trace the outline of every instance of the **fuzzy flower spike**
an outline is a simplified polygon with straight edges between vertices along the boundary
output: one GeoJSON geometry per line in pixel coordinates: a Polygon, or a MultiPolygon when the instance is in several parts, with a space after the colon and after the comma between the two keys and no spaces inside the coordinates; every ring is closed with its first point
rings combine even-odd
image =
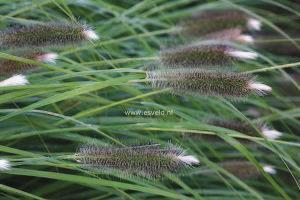
{"type": "Polygon", "coordinates": [[[186,167],[199,163],[199,161],[196,157],[189,155],[184,154],[182,150],[173,146],[162,147],[161,145],[155,144],[150,144],[152,145],[139,146],[121,147],[105,146],[85,145],[81,146],[76,154],[76,160],[84,165],[83,166],[95,169],[109,171],[114,171],[116,170],[121,171],[129,175],[137,175],[152,178],[161,178],[163,174],[169,172],[174,173],[178,172],[186,167]]]}
{"type": "MultiPolygon", "coordinates": [[[[9,76],[20,73],[23,73],[36,69],[38,66],[34,64],[29,64],[22,62],[5,59],[1,59],[3,60],[0,60],[0,76],[9,76]]],[[[15,53],[16,56],[41,62],[54,64],[55,63],[58,56],[56,53],[51,53],[47,52],[37,51],[27,50],[29,51],[24,51],[15,53]]]]}
{"type": "Polygon", "coordinates": [[[185,67],[185,68],[189,67],[193,68],[202,67],[232,65],[236,60],[249,59],[256,59],[257,55],[256,53],[241,51],[236,50],[229,46],[225,45],[191,45],[189,46],[185,46],[173,49],[162,50],[160,53],[160,58],[161,64],[165,67],[175,68],[180,67],[185,67]]]}
{"type": "Polygon", "coordinates": [[[0,159],[0,171],[10,170],[11,166],[10,162],[9,161],[4,159],[0,159]]]}
{"type": "Polygon", "coordinates": [[[86,41],[95,40],[100,39],[94,30],[83,24],[71,22],[50,22],[40,25],[32,25],[20,27],[10,28],[6,30],[0,32],[0,43],[1,47],[11,48],[12,47],[32,47],[53,46],[57,46],[78,43],[86,41]]]}
{"type": "Polygon", "coordinates": [[[147,80],[151,83],[154,88],[170,88],[174,91],[178,93],[187,93],[204,95],[211,96],[238,97],[243,97],[253,93],[261,95],[267,93],[272,89],[269,86],[255,82],[253,77],[251,75],[238,73],[210,71],[200,69],[192,68],[186,69],[170,69],[149,71],[147,74],[147,80]]]}
{"type": "MultiPolygon", "coordinates": [[[[227,161],[220,163],[220,166],[234,175],[238,177],[243,179],[256,178],[260,177],[261,175],[260,171],[259,171],[255,165],[248,161],[242,160],[230,160],[232,161],[227,161]]],[[[269,165],[262,165],[263,169],[266,173],[273,174],[271,175],[276,174],[276,170],[273,166],[269,165]]]]}
{"type": "Polygon", "coordinates": [[[195,15],[191,18],[184,21],[181,25],[181,32],[187,35],[197,37],[216,32],[221,31],[225,29],[238,28],[243,31],[250,30],[260,31],[262,25],[259,20],[252,17],[241,11],[237,10],[207,10],[195,15]]]}
{"type": "Polygon", "coordinates": [[[240,28],[230,28],[228,29],[227,29],[211,33],[204,36],[204,39],[210,39],[226,41],[233,41],[246,44],[250,44],[254,43],[254,39],[251,35],[245,34],[242,33],[242,29],[240,28]]]}
{"type": "MultiPolygon", "coordinates": [[[[212,119],[208,121],[208,124],[233,130],[252,136],[257,136],[257,132],[253,126],[250,125],[252,124],[241,122],[242,121],[230,120],[222,120],[212,119]]],[[[282,136],[282,133],[274,129],[270,129],[267,125],[259,125],[258,128],[267,139],[273,139],[273,140],[277,139],[282,136]]]]}

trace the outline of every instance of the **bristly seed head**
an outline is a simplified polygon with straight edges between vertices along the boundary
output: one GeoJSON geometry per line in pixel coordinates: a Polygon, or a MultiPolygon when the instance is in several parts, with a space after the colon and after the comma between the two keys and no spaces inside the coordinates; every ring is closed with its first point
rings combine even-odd
{"type": "MultiPolygon", "coordinates": [[[[238,120],[234,120],[214,119],[205,120],[207,124],[232,130],[233,130],[252,137],[256,137],[260,136],[260,131],[267,139],[271,139],[273,140],[277,139],[282,136],[282,133],[276,130],[269,129],[266,125],[258,124],[254,124],[252,125],[249,123],[242,122],[238,120]]],[[[184,133],[184,137],[198,140],[207,141],[215,143],[224,143],[224,140],[220,139],[219,137],[215,135],[211,135],[192,133],[184,133]]],[[[236,138],[239,142],[244,143],[256,145],[256,143],[252,143],[251,140],[244,138],[238,138],[239,137],[236,138]]],[[[223,133],[227,133],[226,131],[223,133]]]]}
{"type": "Polygon", "coordinates": [[[254,43],[254,38],[251,36],[246,34],[242,34],[242,29],[238,28],[230,28],[228,29],[227,29],[211,33],[208,34],[204,36],[204,39],[210,39],[208,40],[215,39],[213,40],[232,41],[242,43],[250,43],[250,44],[254,43]]]}
{"type": "Polygon", "coordinates": [[[221,127],[232,130],[242,133],[252,136],[256,136],[257,134],[257,130],[256,132],[255,127],[251,126],[251,124],[243,122],[236,120],[229,120],[215,119],[211,119],[207,121],[208,124],[213,125],[219,127],[221,127]]]}
{"type": "Polygon", "coordinates": [[[9,161],[4,159],[0,159],[0,171],[9,170],[11,169],[11,165],[9,161]]]}
{"type": "Polygon", "coordinates": [[[162,50],[160,53],[160,61],[162,66],[168,68],[176,68],[181,67],[185,68],[214,67],[233,65],[235,61],[243,59],[255,59],[257,56],[257,54],[252,52],[240,51],[236,50],[229,46],[225,45],[191,45],[189,46],[185,46],[173,49],[162,50]]]}
{"type": "Polygon", "coordinates": [[[27,76],[21,75],[15,75],[7,79],[0,82],[0,87],[13,86],[20,86],[28,84],[29,82],[26,77],[27,76]]]}
{"type": "MultiPolygon", "coordinates": [[[[22,73],[36,69],[38,66],[34,64],[29,64],[22,62],[5,59],[1,59],[0,62],[0,76],[10,76],[15,74],[22,73]]],[[[32,51],[28,50],[30,51],[25,51],[14,53],[17,56],[24,58],[42,62],[47,63],[55,63],[56,59],[57,59],[58,55],[54,53],[43,52],[39,51],[32,51]]]]}
{"type": "Polygon", "coordinates": [[[173,91],[181,93],[188,93],[212,96],[237,97],[243,97],[248,95],[252,93],[261,93],[261,87],[259,91],[256,87],[254,88],[252,87],[253,83],[253,77],[248,74],[234,73],[226,72],[208,71],[194,68],[192,69],[174,69],[156,70],[147,72],[147,80],[151,83],[154,88],[169,88],[173,89],[173,91]]]}
{"type": "MultiPolygon", "coordinates": [[[[208,123],[209,124],[233,130],[252,136],[257,136],[258,133],[257,132],[253,126],[251,124],[238,121],[230,120],[220,120],[212,119],[214,120],[209,120],[208,123]]],[[[274,129],[271,129],[266,126],[268,125],[263,125],[259,124],[261,125],[256,125],[257,127],[267,139],[273,139],[273,140],[277,139],[282,136],[282,133],[274,129]]]]}
{"type": "Polygon", "coordinates": [[[12,47],[29,47],[54,46],[72,44],[90,40],[96,40],[100,37],[90,28],[83,24],[71,22],[49,22],[41,25],[31,25],[27,26],[10,28],[6,30],[0,32],[0,43],[1,47],[11,48],[12,47]]]}
{"type": "Polygon", "coordinates": [[[157,144],[152,144],[150,145],[139,146],[121,147],[107,146],[85,145],[81,146],[76,154],[76,160],[81,163],[86,167],[98,170],[111,171],[117,170],[126,173],[130,175],[137,175],[152,178],[161,178],[164,174],[169,172],[174,173],[178,172],[183,169],[194,164],[198,164],[199,160],[193,156],[185,155],[182,150],[176,147],[172,146],[163,147],[157,144]]]}
{"type": "Polygon", "coordinates": [[[160,61],[163,67],[167,67],[174,68],[178,67],[193,68],[211,66],[215,66],[232,65],[235,60],[235,58],[226,52],[232,51],[231,47],[224,45],[197,45],[190,46],[184,46],[179,48],[163,50],[160,53],[160,61]]]}
{"type": "MultiPolygon", "coordinates": [[[[231,161],[227,161],[220,163],[221,164],[219,165],[232,174],[238,177],[243,179],[256,178],[260,177],[262,175],[255,165],[248,161],[242,160],[233,160],[231,161]]],[[[267,165],[263,165],[263,170],[267,173],[271,174],[275,174],[276,172],[276,171],[273,166],[267,165]]]]}
{"type": "Polygon", "coordinates": [[[216,32],[221,31],[225,29],[238,28],[243,31],[248,30],[255,30],[257,31],[261,29],[261,23],[260,21],[249,16],[245,13],[241,11],[237,10],[230,10],[211,10],[203,11],[200,13],[193,16],[189,19],[185,20],[181,25],[181,32],[189,36],[198,37],[207,34],[216,32]]]}

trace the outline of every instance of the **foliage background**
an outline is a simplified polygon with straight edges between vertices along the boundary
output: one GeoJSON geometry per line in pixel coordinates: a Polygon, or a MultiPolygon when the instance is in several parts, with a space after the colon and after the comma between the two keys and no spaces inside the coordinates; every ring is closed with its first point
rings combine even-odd
{"type": "MultiPolygon", "coordinates": [[[[300,195],[299,190],[300,164],[299,155],[300,100],[299,91],[299,57],[280,54],[286,50],[278,43],[278,55],[255,47],[249,47],[261,55],[259,60],[239,69],[243,71],[255,71],[261,81],[272,86],[273,93],[264,97],[252,96],[240,102],[230,101],[220,98],[172,94],[165,90],[153,90],[148,84],[131,82],[131,80],[144,79],[144,74],[138,72],[157,58],[160,48],[180,43],[187,39],[172,34],[180,21],[194,12],[212,8],[235,7],[257,17],[263,22],[265,35],[271,34],[283,41],[288,41],[296,48],[300,48],[300,6],[299,1],[243,0],[198,1],[192,0],[106,0],[10,0],[0,0],[0,25],[2,29],[17,24],[39,23],[51,20],[70,20],[83,21],[92,26],[102,39],[96,42],[52,50],[59,53],[59,60],[56,65],[40,64],[41,69],[29,75],[31,85],[0,88],[0,155],[13,163],[12,170],[0,174],[0,199],[203,199],[297,199],[300,195]],[[199,158],[201,165],[185,175],[168,177],[162,181],[146,180],[129,177],[120,177],[116,174],[110,175],[83,169],[65,156],[74,154],[78,145],[94,140],[98,143],[123,143],[141,141],[150,141],[162,143],[171,142],[184,148],[199,158]],[[267,141],[260,136],[250,137],[234,131],[206,125],[205,120],[211,117],[240,120],[251,123],[264,122],[285,134],[281,139],[274,141],[267,141]],[[258,166],[258,163],[270,163],[280,172],[273,176],[264,173],[261,178],[248,180],[239,179],[220,167],[218,163],[230,159],[246,159],[258,166]],[[127,110],[171,110],[174,114],[166,116],[125,116],[127,110]],[[226,142],[217,144],[207,140],[183,138],[181,133],[192,132],[200,134],[212,134],[222,138],[226,142]],[[236,138],[246,138],[258,145],[248,145],[239,142],[236,138]],[[207,170],[214,171],[213,175],[206,175],[207,170]]],[[[0,58],[19,59],[11,56],[2,48],[0,58]]],[[[268,42],[263,36],[257,35],[261,43],[268,42]]]]}

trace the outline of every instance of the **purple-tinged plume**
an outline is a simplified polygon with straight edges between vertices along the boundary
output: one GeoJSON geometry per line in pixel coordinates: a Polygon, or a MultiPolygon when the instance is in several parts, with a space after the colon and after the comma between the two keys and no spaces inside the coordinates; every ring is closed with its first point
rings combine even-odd
{"type": "Polygon", "coordinates": [[[166,173],[176,173],[185,168],[192,165],[199,163],[199,160],[194,156],[185,154],[184,151],[179,148],[172,146],[172,145],[164,147],[158,144],[151,144],[149,145],[137,146],[123,147],[107,146],[85,145],[81,146],[76,154],[76,160],[80,163],[82,163],[84,167],[86,167],[98,170],[111,171],[118,171],[130,175],[137,175],[152,178],[160,178],[166,173]]]}
{"type": "Polygon", "coordinates": [[[187,69],[175,69],[155,70],[147,72],[147,80],[151,83],[154,88],[169,88],[178,93],[188,93],[212,96],[237,97],[244,97],[249,95],[253,93],[256,94],[261,95],[271,91],[271,89],[269,86],[259,83],[255,82],[253,76],[248,74],[225,72],[209,71],[200,69],[192,68],[187,69]]]}
{"type": "Polygon", "coordinates": [[[97,34],[91,28],[84,24],[71,22],[50,22],[40,25],[31,25],[20,27],[15,27],[4,30],[0,32],[0,45],[2,48],[21,47],[35,47],[54,46],[58,46],[70,44],[78,43],[91,40],[96,40],[99,38],[97,34]]]}
{"type": "MultiPolygon", "coordinates": [[[[1,77],[10,76],[16,74],[23,73],[36,69],[38,66],[35,64],[30,64],[18,61],[16,61],[5,59],[1,59],[0,62],[0,75],[1,77]]],[[[45,63],[55,63],[56,60],[58,56],[57,54],[53,53],[38,51],[33,51],[27,50],[29,51],[24,51],[16,53],[15,55],[24,58],[45,63]]]]}
{"type": "Polygon", "coordinates": [[[217,66],[231,65],[234,64],[234,61],[245,59],[256,59],[257,54],[253,52],[241,51],[235,49],[229,46],[225,45],[188,45],[190,46],[185,46],[177,48],[164,50],[160,51],[160,61],[162,66],[166,67],[175,68],[179,67],[190,68],[217,66]]]}
{"type": "Polygon", "coordinates": [[[189,36],[198,37],[208,34],[217,32],[225,29],[238,28],[243,31],[248,30],[252,30],[259,31],[262,25],[260,21],[248,15],[241,11],[237,10],[209,10],[203,11],[201,13],[194,15],[189,19],[185,20],[180,26],[181,28],[181,32],[189,36]]]}

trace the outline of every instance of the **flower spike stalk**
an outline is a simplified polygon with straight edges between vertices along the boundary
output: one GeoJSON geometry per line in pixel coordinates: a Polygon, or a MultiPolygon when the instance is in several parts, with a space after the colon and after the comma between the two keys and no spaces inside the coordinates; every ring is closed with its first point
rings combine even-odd
{"type": "Polygon", "coordinates": [[[130,175],[137,175],[152,178],[158,178],[162,177],[164,173],[173,173],[178,172],[183,169],[189,166],[199,163],[199,160],[195,157],[191,155],[185,155],[184,151],[176,147],[172,146],[163,147],[157,144],[151,144],[149,145],[139,146],[121,147],[107,146],[85,145],[81,146],[75,156],[77,161],[81,163],[86,167],[97,169],[110,171],[111,170],[116,170],[124,172],[130,175]]]}
{"type": "Polygon", "coordinates": [[[98,35],[90,28],[83,24],[71,22],[50,22],[40,25],[32,25],[20,27],[14,27],[0,32],[0,46],[8,48],[17,47],[34,47],[55,46],[71,44],[78,43],[86,41],[95,40],[99,39],[98,35]]]}
{"type": "MultiPolygon", "coordinates": [[[[38,66],[34,64],[29,64],[17,61],[3,59],[1,60],[0,61],[0,76],[10,76],[15,74],[22,73],[36,69],[38,66]]],[[[18,51],[17,56],[37,61],[45,63],[51,63],[51,64],[55,63],[58,56],[56,53],[43,52],[39,51],[27,51],[29,52],[22,51],[24,52],[19,52],[18,51]]]]}
{"type": "Polygon", "coordinates": [[[249,95],[253,93],[260,95],[264,94],[272,90],[270,87],[264,84],[256,83],[251,75],[238,73],[210,71],[193,68],[189,68],[187,69],[171,69],[148,71],[146,79],[151,83],[154,88],[170,88],[174,91],[180,93],[188,93],[212,96],[237,97],[244,97],[249,95]]]}

